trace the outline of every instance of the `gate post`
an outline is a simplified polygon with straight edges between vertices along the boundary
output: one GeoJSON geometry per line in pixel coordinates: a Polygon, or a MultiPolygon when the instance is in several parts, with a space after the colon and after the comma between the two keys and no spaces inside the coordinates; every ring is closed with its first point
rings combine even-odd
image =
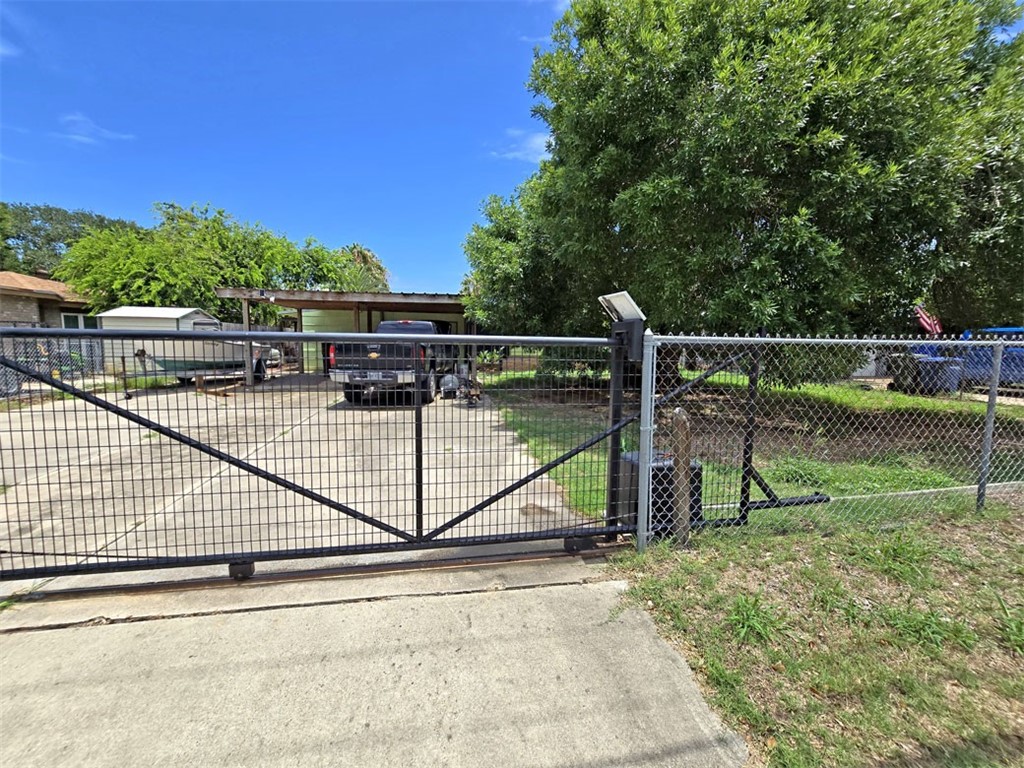
{"type": "MultiPolygon", "coordinates": [[[[620,430],[612,434],[609,439],[608,472],[605,523],[607,527],[615,527],[619,525],[621,517],[620,501],[622,437],[620,430]]],[[[622,419],[624,366],[626,353],[626,339],[620,334],[615,334],[611,351],[609,428],[615,425],[622,419]]],[[[605,535],[605,542],[616,541],[617,533],[612,532],[605,535]]]]}
{"type": "Polygon", "coordinates": [[[638,551],[643,552],[649,543],[650,533],[651,470],[653,456],[653,442],[655,406],[654,399],[654,376],[657,351],[657,343],[651,331],[647,330],[643,339],[641,398],[641,412],[639,434],[639,479],[637,513],[637,531],[636,538],[638,551]]]}

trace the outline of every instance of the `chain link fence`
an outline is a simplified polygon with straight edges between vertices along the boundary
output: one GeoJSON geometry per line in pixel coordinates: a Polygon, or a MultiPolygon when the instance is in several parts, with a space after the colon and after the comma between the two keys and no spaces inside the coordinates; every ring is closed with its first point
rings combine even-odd
{"type": "Polygon", "coordinates": [[[686,537],[704,530],[781,532],[883,526],[940,509],[968,511],[1024,492],[1024,341],[1011,338],[963,341],[815,339],[755,339],[649,336],[647,406],[641,434],[652,468],[649,485],[641,489],[651,538],[686,537]]]}

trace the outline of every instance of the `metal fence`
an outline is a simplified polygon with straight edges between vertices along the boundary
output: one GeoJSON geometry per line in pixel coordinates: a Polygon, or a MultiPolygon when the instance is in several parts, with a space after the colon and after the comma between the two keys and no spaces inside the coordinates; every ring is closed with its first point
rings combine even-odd
{"type": "MultiPolygon", "coordinates": [[[[612,417],[611,347],[607,339],[486,339],[467,337],[230,333],[222,332],[128,334],[124,332],[0,329],[0,374],[13,379],[0,398],[0,578],[215,563],[231,564],[235,574],[247,575],[254,561],[515,541],[605,539],[635,532],[635,514],[623,520],[609,514],[609,448],[623,430],[635,450],[635,430],[609,428],[612,417]],[[296,341],[328,349],[329,372],[298,373],[298,366],[270,353],[277,344],[296,341]],[[53,350],[98,344],[104,362],[95,376],[54,364],[53,350]]],[[[629,409],[618,398],[617,417],[629,409]]]]}
{"type": "Polygon", "coordinates": [[[653,538],[686,538],[708,531],[789,532],[889,525],[946,508],[965,510],[1020,499],[1024,489],[1024,343],[1005,340],[939,341],[645,337],[642,366],[626,359],[637,351],[624,337],[575,339],[219,332],[129,334],[125,332],[3,328],[0,339],[0,578],[224,562],[243,576],[254,561],[437,547],[563,539],[570,549],[634,535],[642,548],[653,538]],[[276,352],[289,341],[322,351],[325,369],[302,374],[298,361],[276,352]]]}
{"type": "Polygon", "coordinates": [[[942,509],[973,509],[1024,494],[1024,341],[997,339],[965,341],[648,337],[645,348],[644,406],[639,461],[652,471],[641,475],[640,543],[674,534],[681,539],[707,530],[777,532],[882,526],[942,509]]]}

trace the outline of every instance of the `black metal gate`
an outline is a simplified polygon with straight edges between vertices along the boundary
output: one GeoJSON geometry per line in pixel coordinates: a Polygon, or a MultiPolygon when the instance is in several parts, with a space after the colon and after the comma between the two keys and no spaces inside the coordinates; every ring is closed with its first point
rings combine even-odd
{"type": "Polygon", "coordinates": [[[622,493],[619,466],[623,448],[635,449],[636,398],[626,397],[624,383],[625,340],[402,336],[298,334],[149,333],[2,328],[0,336],[0,456],[0,579],[204,564],[230,564],[235,575],[249,575],[256,561],[552,539],[577,547],[635,532],[635,494],[622,493]],[[92,349],[89,366],[61,365],[36,351],[70,346],[92,349]],[[319,369],[325,344],[331,349],[328,377],[319,369]]]}

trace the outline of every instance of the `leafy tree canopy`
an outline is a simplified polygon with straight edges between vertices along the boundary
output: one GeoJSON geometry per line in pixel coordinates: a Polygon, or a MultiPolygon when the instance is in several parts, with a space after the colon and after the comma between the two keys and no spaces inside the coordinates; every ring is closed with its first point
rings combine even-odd
{"type": "Polygon", "coordinates": [[[900,330],[910,308],[924,297],[949,307],[948,287],[959,286],[965,324],[1024,312],[1021,183],[1022,45],[998,37],[1021,13],[1012,0],[797,0],[709,2],[702,0],[577,0],[555,27],[551,49],[536,54],[531,85],[540,102],[534,111],[551,129],[550,160],[508,202],[492,197],[484,206],[485,222],[472,229],[464,246],[472,270],[465,283],[469,310],[482,324],[505,330],[592,332],[603,323],[596,296],[625,288],[638,300],[655,328],[677,331],[748,332],[762,325],[776,332],[831,333],[900,330]]]}
{"type": "MultiPolygon", "coordinates": [[[[240,302],[216,297],[217,287],[260,287],[284,289],[323,289],[369,291],[387,290],[387,275],[382,264],[372,252],[357,244],[334,251],[312,239],[300,246],[260,226],[240,223],[221,210],[193,206],[188,209],[168,202],[154,206],[160,221],[151,229],[121,226],[92,230],[69,249],[55,274],[89,299],[96,312],[122,305],[191,306],[204,308],[225,321],[240,321],[240,302]]],[[[273,305],[259,304],[252,306],[254,323],[274,322],[280,310],[273,305]]]]}
{"type": "Polygon", "coordinates": [[[41,270],[51,274],[69,248],[91,229],[96,230],[119,226],[125,228],[135,228],[134,223],[80,210],[70,211],[56,206],[0,202],[0,270],[33,274],[41,270]]]}

